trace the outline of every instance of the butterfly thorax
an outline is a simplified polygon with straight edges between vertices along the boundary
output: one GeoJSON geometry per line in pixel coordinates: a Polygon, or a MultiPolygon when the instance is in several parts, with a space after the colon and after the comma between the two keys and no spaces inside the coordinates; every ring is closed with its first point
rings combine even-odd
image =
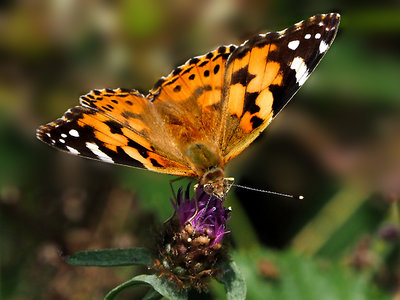
{"type": "MultiPolygon", "coordinates": [[[[223,177],[223,161],[217,147],[210,144],[202,143],[194,143],[189,145],[185,153],[189,162],[190,162],[191,166],[196,172],[199,176],[201,178],[209,171],[216,168],[220,168],[220,173],[222,173],[222,179],[223,177]]],[[[211,179],[218,177],[216,173],[209,178],[211,179]]]]}
{"type": "Polygon", "coordinates": [[[209,194],[213,194],[222,200],[226,194],[227,190],[227,184],[223,168],[224,167],[222,158],[217,149],[211,145],[207,145],[202,143],[193,144],[187,149],[186,154],[189,160],[192,164],[192,168],[195,169],[196,173],[199,174],[200,184],[204,186],[204,190],[209,194]]]}

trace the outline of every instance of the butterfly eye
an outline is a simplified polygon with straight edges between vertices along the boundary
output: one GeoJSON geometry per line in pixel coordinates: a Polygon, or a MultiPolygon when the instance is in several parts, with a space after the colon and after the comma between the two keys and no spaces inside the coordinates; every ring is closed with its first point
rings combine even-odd
{"type": "Polygon", "coordinates": [[[227,194],[233,185],[234,183],[234,178],[232,177],[226,177],[228,178],[224,178],[223,183],[224,187],[224,191],[226,195],[227,194]]]}

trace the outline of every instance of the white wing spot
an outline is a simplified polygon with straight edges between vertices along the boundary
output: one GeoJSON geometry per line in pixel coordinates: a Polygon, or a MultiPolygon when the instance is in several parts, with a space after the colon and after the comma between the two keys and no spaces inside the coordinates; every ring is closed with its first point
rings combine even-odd
{"type": "Polygon", "coordinates": [[[50,133],[46,133],[47,136],[50,137],[51,137],[50,133]]]}
{"type": "Polygon", "coordinates": [[[79,134],[77,130],[73,129],[72,128],[69,132],[70,135],[74,137],[79,137],[79,134]]]}
{"type": "Polygon", "coordinates": [[[307,34],[303,37],[306,39],[310,39],[311,38],[311,34],[307,34]]]}
{"type": "Polygon", "coordinates": [[[296,72],[296,80],[299,85],[302,86],[309,76],[308,69],[304,61],[301,57],[295,57],[292,62],[290,66],[290,68],[296,72]]]}
{"type": "Polygon", "coordinates": [[[328,49],[329,45],[324,42],[326,41],[321,41],[320,45],[319,46],[319,52],[322,53],[326,51],[328,49]]]}
{"type": "Polygon", "coordinates": [[[80,152],[73,148],[69,146],[66,146],[67,150],[71,153],[75,155],[79,155],[80,153],[80,152]]]}
{"type": "Polygon", "coordinates": [[[300,43],[300,41],[299,40],[295,40],[288,43],[288,48],[290,48],[292,50],[296,50],[300,43]]]}
{"type": "Polygon", "coordinates": [[[60,142],[64,144],[65,144],[65,140],[60,138],[59,141],[60,142]]]}
{"type": "Polygon", "coordinates": [[[317,25],[322,26],[324,26],[324,24],[325,23],[321,22],[317,25]]]}
{"type": "Polygon", "coordinates": [[[315,34],[315,39],[320,39],[321,35],[322,34],[319,33],[315,34]]]}
{"type": "Polygon", "coordinates": [[[114,162],[111,157],[110,157],[99,149],[98,145],[94,144],[95,143],[86,142],[86,147],[90,150],[91,150],[93,154],[94,154],[100,159],[103,161],[111,163],[115,163],[114,162]]]}
{"type": "Polygon", "coordinates": [[[62,133],[61,136],[62,138],[66,138],[68,136],[64,133],[62,133]]]}
{"type": "Polygon", "coordinates": [[[287,29],[283,29],[285,30],[278,31],[277,33],[282,36],[286,34],[287,29]]]}

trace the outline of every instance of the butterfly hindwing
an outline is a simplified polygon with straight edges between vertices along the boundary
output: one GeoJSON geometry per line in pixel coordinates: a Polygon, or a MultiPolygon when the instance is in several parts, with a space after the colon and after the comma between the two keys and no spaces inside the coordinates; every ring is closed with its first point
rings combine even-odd
{"type": "Polygon", "coordinates": [[[280,32],[275,32],[259,35],[249,40],[235,50],[228,59],[225,77],[224,104],[224,132],[220,141],[220,146],[223,151],[225,163],[235,157],[249,145],[268,125],[304,83],[315,68],[332,43],[337,31],[339,23],[339,15],[334,13],[326,15],[317,15],[280,32]]]}

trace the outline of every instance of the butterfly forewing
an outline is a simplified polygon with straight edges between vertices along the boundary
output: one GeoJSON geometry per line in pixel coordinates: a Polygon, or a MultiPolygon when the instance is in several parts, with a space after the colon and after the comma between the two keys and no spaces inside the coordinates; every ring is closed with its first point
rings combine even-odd
{"type": "Polygon", "coordinates": [[[156,111],[155,105],[144,96],[135,90],[117,89],[105,89],[101,90],[94,90],[80,98],[82,106],[90,108],[101,113],[109,118],[108,124],[114,127],[120,127],[119,133],[126,136],[147,149],[158,153],[163,156],[175,161],[184,163],[184,159],[181,154],[172,143],[170,138],[167,138],[170,134],[164,124],[163,116],[156,111]]]}
{"type": "MultiPolygon", "coordinates": [[[[106,162],[130,166],[138,168],[144,168],[158,172],[184,176],[194,176],[195,174],[184,164],[176,160],[172,160],[168,157],[160,154],[148,141],[138,134],[140,128],[135,126],[135,130],[127,123],[122,123],[121,121],[93,108],[78,106],[67,111],[64,116],[56,121],[40,127],[37,133],[38,138],[44,142],[59,149],[73,154],[106,162]]],[[[112,94],[110,89],[107,94],[112,94]]]]}
{"type": "Polygon", "coordinates": [[[171,126],[171,130],[175,133],[178,145],[182,145],[184,149],[189,144],[202,139],[217,145],[219,130],[216,130],[220,124],[221,113],[222,109],[221,103],[224,80],[225,67],[227,59],[236,46],[232,45],[228,46],[222,46],[215,50],[205,55],[196,57],[189,60],[183,65],[177,68],[166,77],[161,79],[150,92],[147,97],[153,102],[159,114],[167,116],[165,126],[171,126]]]}
{"type": "Polygon", "coordinates": [[[329,48],[336,34],[339,22],[339,14],[330,14],[326,15],[317,15],[280,32],[259,35],[249,40],[234,51],[228,60],[225,77],[224,102],[224,124],[222,137],[220,141],[220,147],[224,150],[225,163],[235,157],[249,145],[271,121],[287,103],[304,83],[329,48]]]}

